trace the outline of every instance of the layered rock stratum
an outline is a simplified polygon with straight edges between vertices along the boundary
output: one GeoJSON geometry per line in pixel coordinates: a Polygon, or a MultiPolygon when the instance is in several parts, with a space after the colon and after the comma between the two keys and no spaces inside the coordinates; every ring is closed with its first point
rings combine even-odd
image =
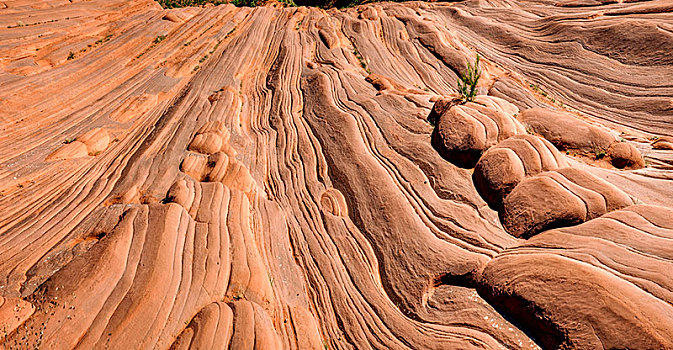
{"type": "Polygon", "coordinates": [[[673,349],[673,2],[666,0],[624,2],[577,0],[524,2],[497,0],[450,3],[375,3],[342,10],[275,6],[240,8],[229,5],[164,10],[151,0],[1,0],[0,9],[0,341],[6,349],[592,349],[604,348],[673,349]],[[479,96],[463,104],[455,95],[458,75],[481,54],[479,96]]]}

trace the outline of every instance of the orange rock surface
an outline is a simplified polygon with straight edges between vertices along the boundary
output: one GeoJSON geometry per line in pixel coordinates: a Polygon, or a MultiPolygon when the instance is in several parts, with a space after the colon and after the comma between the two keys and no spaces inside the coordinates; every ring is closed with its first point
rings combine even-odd
{"type": "Polygon", "coordinates": [[[0,343],[7,349],[590,349],[602,348],[673,349],[673,151],[670,146],[673,129],[673,16],[670,0],[623,2],[583,1],[469,1],[454,3],[375,3],[344,9],[267,6],[247,9],[226,5],[166,10],[152,0],[0,0],[0,343]],[[465,104],[456,97],[458,75],[481,54],[479,96],[465,104]],[[596,141],[572,130],[586,130],[596,141]]]}

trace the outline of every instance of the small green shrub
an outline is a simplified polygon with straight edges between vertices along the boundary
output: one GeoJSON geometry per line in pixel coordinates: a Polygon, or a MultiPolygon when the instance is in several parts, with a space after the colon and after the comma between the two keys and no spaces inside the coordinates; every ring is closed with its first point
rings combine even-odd
{"type": "Polygon", "coordinates": [[[75,56],[74,52],[70,51],[68,57],[67,55],[67,60],[71,60],[75,58],[75,56]]]}
{"type": "Polygon", "coordinates": [[[201,6],[210,3],[217,5],[224,4],[228,2],[223,0],[158,0],[159,4],[164,8],[178,8],[192,6],[201,6]]]}
{"type": "Polygon", "coordinates": [[[356,58],[357,58],[360,63],[361,67],[369,74],[371,74],[371,71],[368,66],[364,58],[363,57],[355,47],[354,46],[353,53],[356,58]]]}
{"type": "Polygon", "coordinates": [[[105,38],[100,39],[95,42],[95,44],[99,45],[104,43],[108,41],[112,38],[112,35],[110,34],[108,35],[106,35],[105,38]]]}
{"type": "Polygon", "coordinates": [[[601,159],[607,156],[607,150],[603,149],[603,148],[596,145],[592,145],[592,150],[596,160],[601,159]]]}
{"type": "Polygon", "coordinates": [[[238,7],[254,7],[258,5],[261,1],[259,0],[234,0],[230,2],[230,3],[238,7]]]}
{"type": "Polygon", "coordinates": [[[164,40],[166,39],[166,35],[160,35],[156,37],[153,42],[154,44],[158,44],[164,40]]]}
{"type": "Polygon", "coordinates": [[[479,68],[480,57],[477,53],[476,58],[474,65],[471,65],[469,61],[467,63],[467,69],[464,74],[460,74],[460,79],[457,80],[458,84],[458,90],[462,98],[466,102],[472,102],[477,92],[477,84],[481,74],[481,70],[479,68]]]}
{"type": "Polygon", "coordinates": [[[540,94],[545,97],[549,97],[548,96],[547,92],[540,88],[539,85],[535,84],[529,84],[529,85],[533,90],[534,91],[540,94]]]}
{"type": "Polygon", "coordinates": [[[607,154],[608,153],[604,150],[598,150],[595,154],[596,159],[600,159],[604,158],[607,154]]]}

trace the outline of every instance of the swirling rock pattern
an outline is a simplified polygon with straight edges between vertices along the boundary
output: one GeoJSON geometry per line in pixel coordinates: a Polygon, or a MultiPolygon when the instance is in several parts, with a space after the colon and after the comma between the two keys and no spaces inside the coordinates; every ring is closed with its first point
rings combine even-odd
{"type": "Polygon", "coordinates": [[[571,168],[564,168],[553,171],[546,172],[534,177],[522,180],[503,201],[501,216],[502,222],[507,231],[517,236],[529,237],[545,230],[579,223],[596,218],[608,212],[620,209],[634,204],[630,197],[615,186],[599,178],[579,169],[571,168]]]}
{"type": "Polygon", "coordinates": [[[659,272],[670,268],[670,240],[673,236],[673,210],[668,208],[637,205],[605,215],[599,218],[574,227],[547,231],[514,248],[508,250],[489,262],[482,275],[481,287],[485,297],[498,305],[519,321],[531,325],[531,331],[546,348],[610,348],[665,349],[673,346],[672,329],[673,311],[668,300],[672,286],[670,276],[659,272]],[[585,320],[592,317],[590,330],[585,320]],[[638,276],[650,275],[644,280],[638,276]],[[538,286],[544,279],[544,287],[538,286]]]}
{"type": "Polygon", "coordinates": [[[442,157],[460,166],[473,167],[484,151],[497,143],[515,135],[525,132],[524,127],[513,117],[519,110],[513,104],[496,97],[481,97],[472,102],[454,105],[448,108],[441,106],[446,102],[440,101],[440,107],[433,107],[434,112],[427,118],[432,119],[438,110],[445,109],[437,118],[437,126],[432,133],[432,142],[435,147],[442,157]]]}
{"type": "Polygon", "coordinates": [[[532,135],[524,134],[511,137],[491,148],[480,158],[474,169],[473,178],[475,186],[484,199],[492,206],[496,208],[501,208],[503,199],[526,177],[536,175],[544,171],[549,171],[568,166],[566,158],[546,139],[532,135]]]}
{"type": "Polygon", "coordinates": [[[2,0],[0,6],[0,294],[1,342],[6,348],[85,349],[455,349],[582,348],[611,347],[670,348],[671,331],[670,236],[673,155],[664,142],[672,132],[671,6],[665,1],[610,3],[476,1],[457,3],[381,3],[340,10],[297,7],[236,8],[232,5],[164,10],[151,0],[32,1],[2,0]],[[432,146],[433,127],[426,119],[435,105],[439,123],[448,112],[467,119],[481,134],[443,123],[455,138],[478,135],[471,166],[493,149],[510,149],[523,161],[507,199],[529,180],[544,178],[556,181],[577,169],[615,187],[648,205],[584,206],[588,222],[540,232],[527,240],[510,234],[476,189],[471,169],[446,161],[432,146]],[[533,149],[518,145],[524,139],[541,155],[547,143],[527,133],[514,114],[531,107],[567,109],[623,138],[646,157],[648,168],[623,171],[567,154],[554,166],[535,160],[533,149]],[[479,51],[482,57],[481,95],[471,104],[459,105],[455,98],[457,76],[479,51]]]}
{"type": "Polygon", "coordinates": [[[576,153],[596,159],[604,158],[617,168],[641,169],[645,165],[640,151],[629,143],[617,141],[608,131],[581,120],[567,112],[554,111],[543,108],[534,108],[521,111],[520,120],[535,132],[540,134],[562,150],[572,150],[576,153]]]}

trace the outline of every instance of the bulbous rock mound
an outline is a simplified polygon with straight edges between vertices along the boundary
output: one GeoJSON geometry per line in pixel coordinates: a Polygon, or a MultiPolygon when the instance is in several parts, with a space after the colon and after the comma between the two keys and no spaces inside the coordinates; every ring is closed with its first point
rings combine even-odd
{"type": "Polygon", "coordinates": [[[6,349],[518,349],[673,348],[673,284],[670,273],[673,208],[673,86],[673,13],[665,1],[572,1],[550,2],[466,1],[455,3],[374,3],[336,10],[272,4],[253,8],[226,5],[164,9],[153,0],[1,0],[0,17],[0,345],[6,349]],[[479,52],[481,76],[473,102],[457,95],[457,80],[479,52]]]}
{"type": "Polygon", "coordinates": [[[639,150],[629,143],[617,141],[610,133],[602,128],[592,125],[579,119],[570,113],[541,108],[533,108],[522,111],[520,115],[521,121],[537,133],[550,141],[561,150],[570,150],[599,160],[604,158],[617,168],[639,169],[644,167],[645,163],[639,150]]]}
{"type": "Polygon", "coordinates": [[[673,237],[673,209],[639,205],[616,211],[574,227],[547,231],[500,255],[488,263],[482,275],[479,288],[486,299],[498,305],[517,321],[530,325],[531,334],[540,340],[544,348],[601,348],[665,349],[673,347],[673,310],[667,296],[673,286],[673,278],[660,272],[670,269],[671,246],[666,242],[673,237]],[[652,276],[647,280],[639,279],[640,274],[652,276]],[[585,319],[593,319],[590,324],[585,319]]]}
{"type": "Polygon", "coordinates": [[[517,107],[508,102],[496,97],[479,97],[473,102],[453,105],[438,116],[437,125],[432,134],[432,142],[435,147],[442,157],[460,166],[473,167],[483,152],[497,143],[515,135],[526,132],[523,127],[513,116],[518,112],[517,107]]]}
{"type": "Polygon", "coordinates": [[[474,169],[473,178],[475,186],[487,203],[496,209],[501,208],[503,199],[526,177],[536,175],[541,172],[553,170],[567,166],[567,160],[551,143],[543,138],[526,134],[511,137],[489,149],[479,160],[474,169]]]}
{"type": "Polygon", "coordinates": [[[578,224],[598,217],[608,212],[623,208],[634,203],[628,195],[613,185],[584,171],[573,168],[563,168],[526,179],[520,182],[504,200],[501,215],[502,222],[507,231],[516,236],[529,237],[547,229],[578,224]]]}

